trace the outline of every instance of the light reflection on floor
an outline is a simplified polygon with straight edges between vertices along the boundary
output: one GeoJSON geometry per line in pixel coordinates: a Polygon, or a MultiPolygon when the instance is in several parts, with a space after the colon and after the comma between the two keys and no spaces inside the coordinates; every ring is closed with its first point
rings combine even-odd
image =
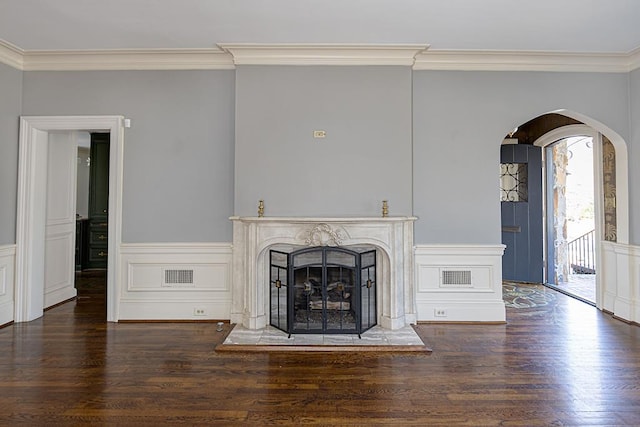
{"type": "MultiPolygon", "coordinates": [[[[545,294],[540,292],[542,289],[535,284],[503,281],[503,298],[508,306],[513,306],[513,308],[520,308],[528,306],[545,305],[540,303],[544,300],[545,294]]],[[[571,274],[568,281],[557,284],[545,284],[551,289],[560,291],[570,296],[574,296],[583,301],[595,306],[596,300],[596,275],[580,274],[571,274]]]]}
{"type": "Polygon", "coordinates": [[[556,287],[566,292],[577,296],[593,303],[596,303],[596,283],[595,285],[596,275],[592,274],[570,274],[567,282],[559,282],[556,287]]]}

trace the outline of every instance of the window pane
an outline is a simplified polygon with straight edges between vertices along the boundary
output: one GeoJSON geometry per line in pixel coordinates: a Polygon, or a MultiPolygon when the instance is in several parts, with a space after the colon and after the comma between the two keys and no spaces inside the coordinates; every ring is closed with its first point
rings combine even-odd
{"type": "Polygon", "coordinates": [[[500,200],[503,202],[526,202],[528,199],[528,192],[527,188],[528,182],[527,164],[519,163],[504,163],[500,165],[500,200]]]}

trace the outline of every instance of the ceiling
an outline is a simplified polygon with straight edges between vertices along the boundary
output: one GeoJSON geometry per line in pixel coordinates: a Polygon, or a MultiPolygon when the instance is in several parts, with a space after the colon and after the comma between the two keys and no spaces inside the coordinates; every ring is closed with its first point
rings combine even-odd
{"type": "Polygon", "coordinates": [[[219,43],[285,43],[406,44],[417,43],[430,45],[429,50],[528,51],[575,53],[630,53],[640,47],[640,1],[636,0],[54,0],[0,0],[0,39],[26,52],[42,50],[175,49],[213,48],[219,43]]]}

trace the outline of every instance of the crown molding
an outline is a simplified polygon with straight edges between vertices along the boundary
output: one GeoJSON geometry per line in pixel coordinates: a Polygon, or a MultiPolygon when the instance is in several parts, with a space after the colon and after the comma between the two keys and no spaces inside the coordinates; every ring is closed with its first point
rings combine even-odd
{"type": "Polygon", "coordinates": [[[416,55],[429,48],[428,44],[400,44],[378,45],[337,44],[217,44],[220,48],[230,53],[236,65],[392,65],[413,66],[416,55]]]}
{"type": "Polygon", "coordinates": [[[475,71],[542,71],[565,72],[601,72],[624,73],[640,67],[640,49],[629,53],[597,53],[593,54],[581,53],[541,52],[463,50],[430,50],[417,55],[413,70],[452,70],[475,71]]]}
{"type": "Polygon", "coordinates": [[[10,43],[0,39],[0,63],[3,63],[17,69],[21,70],[23,69],[24,55],[24,51],[16,46],[10,43]]]}
{"type": "Polygon", "coordinates": [[[460,50],[430,50],[428,44],[361,45],[355,44],[219,44],[216,48],[200,49],[135,49],[99,50],[24,50],[0,38],[0,62],[23,71],[126,70],[209,70],[232,69],[237,65],[392,65],[412,66],[413,70],[514,71],[597,72],[626,73],[640,68],[640,47],[628,53],[601,54],[543,52],[460,50]]]}
{"type": "Polygon", "coordinates": [[[124,49],[102,50],[24,50],[0,39],[0,62],[24,71],[74,71],[97,70],[205,70],[234,69],[234,64],[231,55],[218,48],[200,49],[124,49]]]}
{"type": "Polygon", "coordinates": [[[110,50],[42,51],[25,51],[23,70],[28,71],[48,70],[53,71],[76,70],[204,70],[233,69],[234,65],[231,56],[218,48],[210,49],[132,49],[110,50]]]}
{"type": "Polygon", "coordinates": [[[640,68],[640,47],[631,52],[629,56],[630,57],[629,64],[629,71],[633,71],[640,68]]]}

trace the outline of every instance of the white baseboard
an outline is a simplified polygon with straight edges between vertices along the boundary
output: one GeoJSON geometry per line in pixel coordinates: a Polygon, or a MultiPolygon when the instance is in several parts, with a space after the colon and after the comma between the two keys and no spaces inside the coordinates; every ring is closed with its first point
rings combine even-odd
{"type": "Polygon", "coordinates": [[[139,300],[141,299],[129,300],[120,300],[120,320],[217,320],[226,320],[230,319],[230,302],[222,301],[217,301],[210,299],[203,300],[199,299],[174,301],[160,300],[139,300]]]}
{"type": "Polygon", "coordinates": [[[78,292],[74,286],[66,286],[47,292],[44,296],[44,309],[48,308],[76,297],[78,292]]]}
{"type": "Polygon", "coordinates": [[[502,257],[504,245],[415,245],[416,285],[417,293],[416,297],[418,321],[469,322],[502,322],[506,320],[505,307],[502,296],[502,257]]]}
{"type": "Polygon", "coordinates": [[[425,315],[419,319],[419,321],[430,322],[492,322],[506,322],[504,301],[480,301],[476,302],[468,301],[455,301],[439,300],[432,303],[422,303],[419,307],[419,313],[425,313],[425,315]],[[444,310],[445,316],[439,316],[435,313],[442,313],[444,310]]]}
{"type": "Polygon", "coordinates": [[[16,249],[15,245],[0,245],[0,325],[8,323],[14,320],[14,307],[15,303],[14,299],[15,277],[15,265],[16,249]]]}
{"type": "Polygon", "coordinates": [[[0,304],[0,326],[12,322],[14,319],[13,313],[14,313],[14,301],[5,301],[0,304]]]}
{"type": "Polygon", "coordinates": [[[121,249],[121,275],[119,279],[118,320],[209,320],[214,319],[225,320],[230,318],[231,302],[231,269],[232,249],[230,243],[164,243],[160,244],[122,244],[121,249]]]}

